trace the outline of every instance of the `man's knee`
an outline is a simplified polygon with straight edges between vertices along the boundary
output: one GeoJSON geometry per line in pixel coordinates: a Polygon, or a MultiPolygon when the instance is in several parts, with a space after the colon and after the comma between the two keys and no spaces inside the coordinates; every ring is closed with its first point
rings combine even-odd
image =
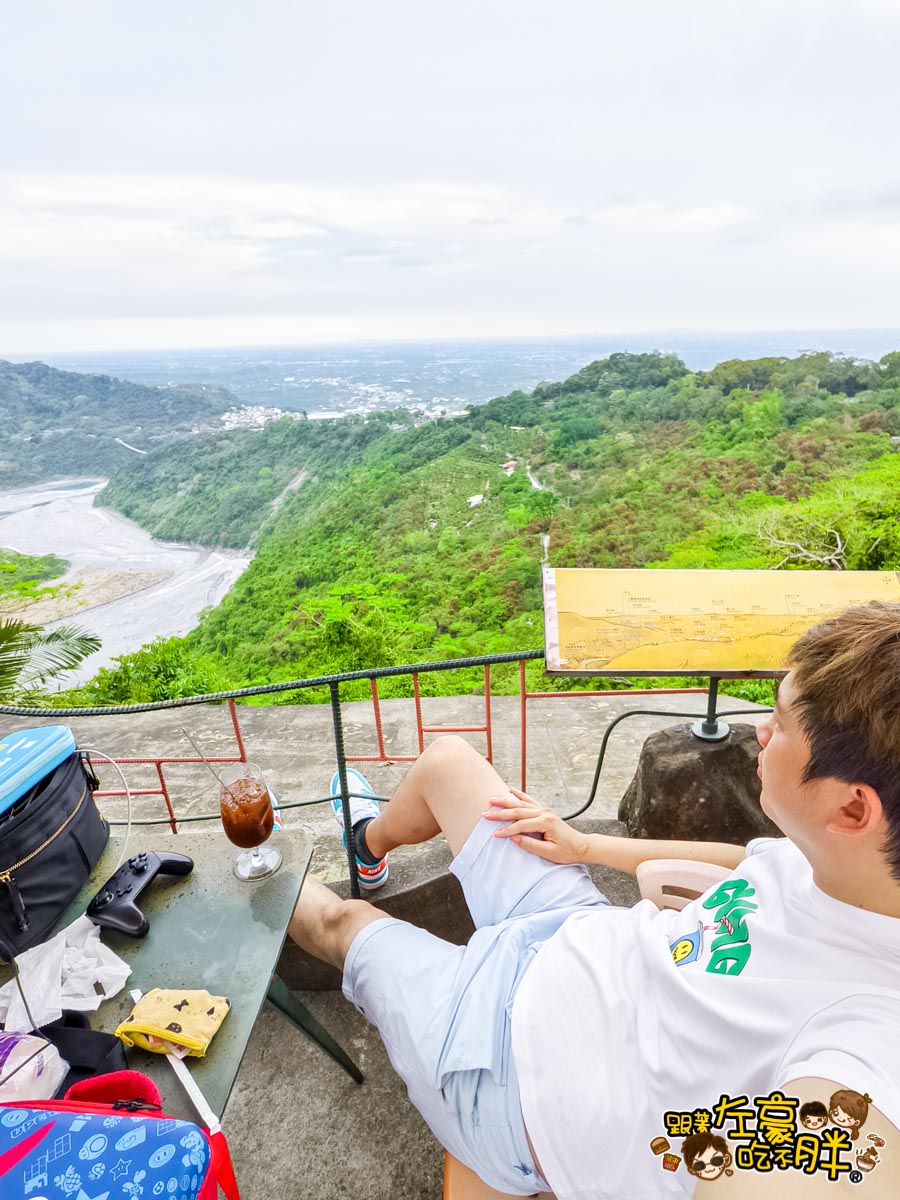
{"type": "Polygon", "coordinates": [[[378,910],[373,910],[372,904],[365,900],[352,898],[340,899],[338,905],[327,914],[327,919],[337,931],[357,927],[361,923],[366,924],[378,910]]]}
{"type": "Polygon", "coordinates": [[[307,880],[303,887],[289,927],[289,935],[302,949],[341,968],[347,952],[356,935],[369,923],[387,916],[366,901],[359,899],[342,899],[329,889],[313,880],[307,880]]]}
{"type": "Polygon", "coordinates": [[[373,920],[387,915],[377,910],[367,900],[348,898],[339,899],[338,903],[322,911],[321,919],[327,935],[345,954],[358,931],[373,920]]]}
{"type": "Polygon", "coordinates": [[[457,734],[443,734],[427,745],[416,763],[424,769],[440,771],[459,769],[483,759],[482,755],[464,738],[457,734]]]}

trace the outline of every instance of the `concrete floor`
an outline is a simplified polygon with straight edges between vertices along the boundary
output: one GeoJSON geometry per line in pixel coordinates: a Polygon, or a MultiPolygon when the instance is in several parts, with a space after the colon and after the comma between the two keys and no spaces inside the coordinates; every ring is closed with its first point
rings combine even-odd
{"type": "MultiPolygon", "coordinates": [[[[367,1079],[360,1087],[270,1007],[263,1011],[253,1034],[224,1120],[244,1200],[314,1200],[434,1198],[441,1196],[442,1153],[391,1070],[377,1035],[336,990],[319,990],[333,983],[289,945],[279,966],[282,974],[361,1067],[367,1079]]],[[[528,704],[527,789],[568,816],[588,797],[601,735],[611,718],[633,707],[700,714],[705,706],[703,696],[623,696],[587,698],[560,694],[528,704]]],[[[240,724],[250,760],[259,762],[282,803],[326,797],[334,763],[330,708],[324,706],[240,707],[240,724]]],[[[134,715],[60,718],[44,722],[3,718],[3,730],[63,720],[73,728],[80,746],[131,757],[193,753],[181,729],[186,727],[206,754],[235,754],[233,730],[225,706],[197,706],[134,715]]],[[[378,902],[447,936],[458,937],[463,926],[456,882],[446,876],[447,854],[438,846],[396,852],[390,880],[378,902]]],[[[613,829],[618,803],[632,777],[642,743],[650,732],[679,720],[673,715],[630,718],[613,733],[596,801],[585,815],[585,827],[613,829]]],[[[317,841],[311,874],[346,890],[346,867],[327,803],[285,811],[286,822],[307,824],[317,841]]],[[[493,698],[494,762],[510,784],[520,784],[519,700],[515,698],[493,698]]],[[[194,765],[165,769],[178,815],[216,812],[215,783],[204,767],[194,765]]],[[[382,717],[388,753],[414,755],[418,749],[411,701],[384,701],[382,717]]],[[[424,720],[430,726],[483,724],[483,699],[459,697],[424,699],[424,720]]],[[[343,706],[347,754],[375,753],[374,719],[369,704],[343,706]]],[[[405,766],[361,764],[379,795],[390,795],[405,766]]],[[[609,872],[599,878],[616,903],[632,903],[635,896],[633,881],[609,872]]],[[[156,786],[153,767],[127,766],[131,787],[156,786]]],[[[134,803],[137,818],[162,815],[160,797],[138,797],[134,803]]],[[[100,802],[109,817],[124,815],[124,801],[100,802]]],[[[118,786],[116,775],[100,764],[103,788],[118,786]]],[[[720,708],[751,709],[755,706],[722,698],[720,708]]],[[[483,751],[484,734],[466,734],[483,751]]]]}

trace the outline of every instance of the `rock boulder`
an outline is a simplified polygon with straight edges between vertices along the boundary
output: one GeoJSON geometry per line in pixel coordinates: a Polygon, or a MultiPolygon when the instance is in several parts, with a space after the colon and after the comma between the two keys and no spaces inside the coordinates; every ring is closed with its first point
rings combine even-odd
{"type": "Polygon", "coordinates": [[[687,723],[656,732],[645,740],[634,777],[621,801],[618,816],[631,837],[717,841],[742,844],[757,836],[780,836],[780,831],[762,812],[759,801],[760,783],[755,770],[759,748],[753,725],[733,724],[728,738],[721,742],[706,742],[694,736],[687,723]]]}

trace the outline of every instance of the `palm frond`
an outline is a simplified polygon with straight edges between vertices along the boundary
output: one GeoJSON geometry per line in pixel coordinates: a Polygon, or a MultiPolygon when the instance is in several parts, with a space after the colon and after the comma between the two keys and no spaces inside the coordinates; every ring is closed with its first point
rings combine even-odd
{"type": "Polygon", "coordinates": [[[87,633],[76,626],[61,626],[49,631],[43,631],[32,641],[30,657],[17,682],[23,688],[43,683],[64,671],[73,669],[85,658],[100,648],[102,642],[95,635],[87,633]]]}
{"type": "Polygon", "coordinates": [[[19,676],[28,664],[33,640],[41,631],[39,627],[14,618],[0,618],[0,697],[9,698],[14,694],[19,676]]]}
{"type": "Polygon", "coordinates": [[[101,646],[100,639],[76,626],[68,625],[49,630],[14,619],[0,620],[0,697],[7,699],[38,689],[49,680],[63,672],[72,669],[101,646]]]}

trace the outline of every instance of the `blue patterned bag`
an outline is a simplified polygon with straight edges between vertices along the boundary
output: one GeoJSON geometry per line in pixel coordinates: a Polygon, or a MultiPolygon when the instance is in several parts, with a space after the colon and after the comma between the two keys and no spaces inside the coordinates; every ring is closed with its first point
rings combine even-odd
{"type": "Polygon", "coordinates": [[[212,1134],[191,1122],[169,1118],[159,1112],[159,1094],[153,1082],[139,1073],[129,1071],[98,1077],[67,1092],[89,1091],[90,1099],[53,1100],[0,1107],[0,1194],[4,1200],[175,1200],[216,1200],[219,1186],[229,1200],[240,1200],[224,1136],[219,1130],[212,1134]],[[118,1098],[111,1103],[97,1099],[106,1085],[118,1098]]]}

